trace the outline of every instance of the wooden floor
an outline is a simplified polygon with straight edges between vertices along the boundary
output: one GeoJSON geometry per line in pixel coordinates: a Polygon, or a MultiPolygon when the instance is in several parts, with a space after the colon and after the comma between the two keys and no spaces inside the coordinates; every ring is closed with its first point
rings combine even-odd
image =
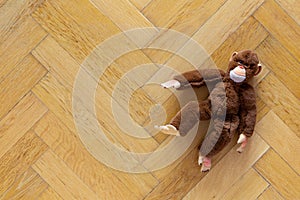
{"type": "MultiPolygon", "coordinates": [[[[300,199],[300,62],[300,0],[250,0],[246,1],[234,0],[90,0],[0,0],[0,176],[0,199],[130,199],[153,199],[157,200],[174,199],[196,200],[201,199],[300,199]],[[208,173],[201,173],[197,161],[199,140],[195,141],[189,149],[177,160],[166,168],[141,174],[127,173],[113,169],[94,158],[81,140],[75,125],[72,108],[74,80],[81,65],[97,45],[119,33],[132,29],[143,27],[159,27],[176,30],[192,38],[204,47],[208,54],[219,67],[225,69],[230,55],[233,51],[250,48],[257,52],[264,67],[263,72],[254,82],[258,97],[258,121],[255,132],[246,151],[242,155],[236,152],[236,138],[230,145],[214,158],[212,170],[208,173]]],[[[192,66],[175,53],[157,49],[143,48],[130,52],[116,59],[102,74],[96,93],[96,107],[98,121],[108,138],[116,145],[122,146],[130,152],[150,152],[160,148],[173,138],[158,134],[145,140],[126,135],[115,121],[111,109],[112,97],[121,79],[136,66],[146,63],[154,63],[165,64],[181,72],[188,70],[192,66]]],[[[160,89],[159,85],[149,84],[133,91],[128,104],[121,98],[113,99],[120,108],[128,109],[131,118],[143,127],[149,125],[149,111],[155,104],[162,104],[167,111],[166,122],[179,110],[178,101],[170,91],[160,89]]],[[[158,80],[167,80],[171,77],[162,66],[153,64],[145,73],[135,74],[134,78],[127,80],[132,88],[149,77],[158,80]]],[[[149,43],[173,43],[172,37],[164,38],[163,32],[149,43]]],[[[205,121],[199,128],[202,132],[209,126],[205,121]]],[[[113,49],[121,49],[123,44],[114,43],[113,49]]],[[[118,88],[125,94],[128,88],[118,88]]],[[[198,58],[200,65],[206,58],[198,58]]]]}

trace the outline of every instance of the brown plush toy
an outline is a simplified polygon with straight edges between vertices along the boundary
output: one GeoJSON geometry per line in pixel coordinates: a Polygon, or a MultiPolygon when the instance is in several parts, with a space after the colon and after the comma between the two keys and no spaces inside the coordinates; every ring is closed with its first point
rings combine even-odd
{"type": "Polygon", "coordinates": [[[174,79],[160,85],[166,88],[173,87],[177,89],[182,89],[189,86],[196,87],[200,87],[206,85],[213,88],[210,93],[208,99],[199,102],[191,101],[181,109],[171,121],[170,124],[156,127],[164,133],[179,136],[185,136],[191,128],[200,120],[207,120],[212,119],[214,127],[206,136],[201,146],[199,153],[199,158],[198,163],[202,166],[201,171],[208,171],[211,167],[211,157],[222,150],[230,141],[234,134],[239,133],[238,143],[242,143],[237,151],[241,153],[244,149],[247,143],[247,138],[252,136],[256,120],[256,107],[255,92],[249,81],[252,77],[258,75],[262,69],[258,59],[257,54],[250,50],[245,50],[233,53],[230,59],[228,69],[226,73],[221,70],[215,69],[193,70],[174,77],[174,79]],[[223,116],[220,111],[225,111],[223,116]],[[212,105],[212,99],[216,105],[212,105]]]}

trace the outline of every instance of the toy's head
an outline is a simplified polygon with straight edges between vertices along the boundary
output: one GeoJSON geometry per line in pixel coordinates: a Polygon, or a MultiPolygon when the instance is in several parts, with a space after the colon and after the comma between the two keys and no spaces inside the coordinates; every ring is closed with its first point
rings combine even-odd
{"type": "Polygon", "coordinates": [[[229,66],[227,72],[229,75],[230,79],[237,83],[248,82],[252,77],[257,75],[259,74],[261,70],[261,66],[258,59],[257,54],[250,50],[244,50],[242,51],[233,53],[230,59],[229,66]]]}

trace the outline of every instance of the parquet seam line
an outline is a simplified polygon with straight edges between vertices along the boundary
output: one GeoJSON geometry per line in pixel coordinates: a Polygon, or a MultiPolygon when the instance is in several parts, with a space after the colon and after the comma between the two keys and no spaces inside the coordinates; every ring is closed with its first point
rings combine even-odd
{"type": "MultiPolygon", "coordinates": [[[[269,187],[271,187],[283,198],[281,199],[285,199],[280,192],[273,187],[272,186],[271,182],[261,173],[259,172],[261,171],[257,170],[255,166],[258,161],[259,163],[259,160],[263,158],[264,155],[268,152],[272,150],[275,150],[270,146],[268,150],[262,155],[260,159],[258,159],[256,163],[253,164],[252,168],[266,181],[269,185],[269,187]]],[[[262,192],[261,196],[263,194],[262,192]]],[[[276,153],[277,155],[277,152],[276,153]]]]}
{"type": "Polygon", "coordinates": [[[231,186],[226,189],[228,190],[225,190],[221,196],[222,199],[226,194],[227,192],[231,190],[232,186],[233,186],[239,182],[239,180],[243,178],[252,168],[252,167],[253,166],[249,167],[249,169],[239,176],[239,178],[233,183],[231,183],[231,186]]]}
{"type": "MultiPolygon", "coordinates": [[[[52,152],[57,158],[59,160],[65,165],[68,169],[69,170],[73,173],[73,175],[79,179],[83,185],[84,185],[95,194],[95,196],[99,197],[97,193],[98,192],[93,189],[94,188],[88,187],[90,186],[86,184],[85,181],[82,180],[77,173],[73,171],[71,167],[66,163],[64,159],[63,159],[53,151],[55,150],[53,149],[52,148],[48,146],[48,149],[35,161],[38,162],[40,158],[41,157],[46,153],[48,152],[52,152]]],[[[37,171],[33,169],[42,179],[43,180],[58,194],[60,194],[55,190],[56,189],[52,187],[37,171]]],[[[61,180],[59,176],[58,178],[60,180],[61,180]]],[[[35,163],[31,164],[34,165],[35,165],[35,163]]]]}
{"type": "MultiPolygon", "coordinates": [[[[300,101],[299,98],[298,98],[293,94],[289,88],[285,86],[284,82],[278,78],[277,77],[275,73],[269,68],[270,72],[269,71],[268,75],[271,74],[279,81],[277,82],[280,82],[287,91],[288,89],[288,91],[292,96],[300,101]]],[[[282,117],[274,112],[280,119],[282,121],[286,124],[284,119],[282,119],[282,117]]],[[[263,98],[258,94],[258,95],[260,98],[264,103],[265,104],[267,105],[267,101],[266,103],[263,98]]],[[[291,126],[287,125],[289,128],[290,129],[294,132],[290,127],[291,126]]],[[[296,134],[297,137],[300,138],[300,136],[299,136],[296,134]]],[[[267,76],[264,78],[265,79],[267,76]]]]}
{"type": "MultiPolygon", "coordinates": [[[[1,197],[9,190],[13,187],[14,183],[16,183],[17,180],[18,182],[18,178],[28,171],[28,170],[33,167],[31,167],[47,150],[49,148],[47,144],[47,148],[46,147],[45,152],[40,155],[41,156],[36,157],[36,161],[26,168],[25,169],[23,174],[19,174],[14,180],[12,184],[11,182],[11,184],[3,193],[0,197],[1,197]]],[[[32,131],[32,129],[29,129],[28,131],[24,133],[22,137],[20,137],[20,139],[14,143],[10,149],[6,152],[5,153],[2,157],[0,157],[1,160],[10,150],[16,146],[18,142],[22,140],[24,135],[25,135],[30,131],[32,131]]],[[[46,145],[46,143],[45,143],[41,140],[45,145],[46,145]]],[[[41,139],[40,137],[37,138],[41,139]]]]}
{"type": "Polygon", "coordinates": [[[291,19],[298,25],[300,25],[300,22],[297,22],[287,11],[284,6],[281,6],[278,2],[278,0],[273,0],[282,11],[291,19]]]}
{"type": "MultiPolygon", "coordinates": [[[[111,17],[106,15],[97,8],[98,7],[94,5],[94,2],[93,4],[90,0],[90,2],[102,15],[107,17],[120,31],[121,32],[128,31],[126,30],[122,30],[120,26],[119,28],[119,26],[111,17]]],[[[157,27],[141,12],[135,5],[133,5],[131,1],[127,0],[126,1],[130,4],[135,8],[136,8],[136,11],[140,13],[153,27],[157,27]]],[[[139,28],[141,27],[137,27],[135,28],[139,28]]]]}
{"type": "MultiPolygon", "coordinates": [[[[50,188],[49,184],[46,182],[45,181],[38,173],[37,174],[47,185],[47,187],[43,189],[40,193],[36,198],[35,200],[38,200],[42,194],[50,188]]],[[[36,172],[32,167],[30,168],[35,172],[36,172]]]]}
{"type": "MultiPolygon", "coordinates": [[[[143,8],[139,11],[143,14],[144,9],[149,5],[150,5],[150,3],[154,0],[149,0],[151,1],[147,1],[149,2],[143,6],[143,8]]],[[[131,3],[133,4],[132,1],[131,3]]],[[[138,8],[137,7],[137,9],[138,9],[138,8]]]]}
{"type": "MultiPolygon", "coordinates": [[[[283,82],[278,78],[277,77],[276,73],[272,70],[273,69],[267,66],[269,65],[266,65],[268,69],[269,70],[268,75],[272,73],[280,82],[282,84],[283,84],[286,89],[296,98],[297,98],[288,87],[286,87],[284,82],[283,82]]],[[[289,53],[291,52],[287,51],[285,51],[289,53]]],[[[265,79],[267,76],[264,77],[264,78],[265,79]]],[[[283,48],[285,47],[283,46],[282,46],[283,48]]]]}
{"type": "MultiPolygon", "coordinates": [[[[9,111],[6,111],[8,112],[4,115],[2,116],[4,117],[0,118],[0,122],[1,121],[16,107],[20,102],[20,100],[21,102],[23,98],[31,92],[36,98],[40,100],[32,91],[33,88],[48,74],[48,72],[46,73],[38,80],[36,84],[29,88],[28,89],[28,93],[27,91],[24,95],[23,94],[20,98],[11,108],[9,111]]],[[[40,101],[43,105],[44,106],[48,109],[48,107],[41,101],[40,101]]],[[[45,68],[42,64],[40,65],[44,68],[45,68]]],[[[34,59],[36,60],[35,57],[34,59]]],[[[46,70],[47,72],[47,69],[46,70]]]]}
{"type": "MultiPolygon", "coordinates": [[[[4,114],[2,118],[0,118],[0,122],[1,121],[15,108],[24,97],[31,93],[31,94],[35,96],[35,98],[37,98],[42,105],[48,110],[48,107],[33,93],[32,90],[40,81],[41,80],[45,77],[47,73],[45,75],[40,78],[37,82],[37,84],[32,86],[32,87],[28,89],[28,92],[24,94],[24,95],[20,97],[19,101],[17,101],[5,115],[4,114]]],[[[39,118],[38,122],[40,120],[39,118]]],[[[42,116],[44,116],[43,114],[42,116]]]]}
{"type": "MultiPolygon", "coordinates": [[[[87,184],[85,182],[76,172],[72,170],[72,169],[66,161],[58,155],[56,154],[55,149],[47,145],[47,144],[43,138],[38,135],[34,129],[33,130],[33,131],[37,137],[39,137],[48,147],[48,150],[44,152],[41,156],[45,154],[46,152],[50,150],[51,151],[58,157],[58,159],[62,161],[65,165],[69,169],[74,173],[76,177],[92,191],[94,192],[97,197],[98,195],[98,193],[87,184]]],[[[112,173],[115,179],[116,178],[130,191],[129,185],[128,187],[123,181],[121,181],[115,173],[114,170],[112,173]]],[[[43,117],[50,113],[50,112],[54,115],[59,119],[56,115],[56,113],[48,109],[48,110],[44,115],[43,117]]],[[[66,127],[66,129],[74,134],[72,130],[70,130],[70,128],[64,124],[63,125],[65,129],[66,127]]],[[[41,176],[41,177],[54,191],[54,188],[41,176]]],[[[41,120],[43,119],[41,118],[33,127],[35,127],[37,123],[41,120]]],[[[39,176],[41,175],[39,174],[34,170],[39,176]]],[[[60,196],[59,193],[55,192],[60,196]]],[[[154,175],[153,177],[155,178],[154,175]]],[[[81,140],[80,141],[81,143],[81,140]]]]}
{"type": "Polygon", "coordinates": [[[288,50],[287,50],[286,46],[281,43],[277,38],[278,37],[274,36],[273,32],[267,29],[260,20],[255,17],[255,15],[252,16],[256,19],[254,20],[257,20],[263,28],[267,31],[269,35],[267,36],[265,40],[270,37],[271,38],[277,41],[282,47],[283,48],[287,51],[285,52],[288,52],[289,55],[295,59],[295,61],[299,63],[300,65],[300,62],[294,54],[293,54],[288,50]]]}
{"type": "Polygon", "coordinates": [[[274,146],[272,146],[265,140],[264,140],[262,136],[261,137],[272,149],[288,166],[293,170],[291,171],[294,171],[299,177],[300,175],[290,164],[285,158],[283,158],[281,154],[279,154],[281,153],[277,151],[272,147],[274,146]]]}
{"type": "MultiPolygon", "coordinates": [[[[182,9],[183,8],[188,4],[191,2],[187,1],[182,5],[181,6],[179,10],[179,13],[182,9]]],[[[152,25],[153,23],[148,17],[144,15],[144,13],[143,13],[145,8],[147,8],[146,6],[144,9],[140,11],[141,13],[141,15],[142,13],[146,19],[147,17],[147,20],[151,22],[152,25]]],[[[177,13],[173,13],[173,16],[169,18],[171,18],[171,19],[177,15],[177,13]]],[[[151,3],[147,4],[147,6],[151,5],[149,4],[151,3]]],[[[164,24],[163,27],[167,25],[165,24],[164,24]]],[[[154,0],[150,1],[152,2],[154,0]]]]}
{"type": "MultiPolygon", "coordinates": [[[[271,188],[271,184],[267,182],[268,183],[268,187],[265,188],[257,198],[258,199],[262,196],[264,192],[265,192],[269,189],[271,188]]],[[[256,173],[258,173],[257,170],[252,167],[252,169],[256,171],[256,173]]],[[[265,180],[264,177],[262,177],[259,173],[259,176],[265,180]]]]}
{"type": "MultiPolygon", "coordinates": [[[[268,142],[264,140],[263,137],[261,137],[270,147],[268,151],[271,150],[275,152],[285,163],[285,164],[289,166],[292,171],[299,176],[300,176],[299,173],[297,173],[293,167],[281,156],[281,154],[274,149],[273,146],[272,146],[267,143],[268,142]]],[[[253,166],[255,169],[255,166],[256,162],[253,166]]],[[[259,160],[261,159],[257,160],[257,163],[259,160]]],[[[271,186],[271,183],[270,184],[271,186]]]]}

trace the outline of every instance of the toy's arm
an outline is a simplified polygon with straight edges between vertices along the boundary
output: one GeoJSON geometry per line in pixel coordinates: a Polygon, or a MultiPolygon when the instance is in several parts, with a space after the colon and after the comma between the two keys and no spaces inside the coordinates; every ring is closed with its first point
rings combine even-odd
{"type": "Polygon", "coordinates": [[[255,92],[252,86],[248,85],[244,86],[241,91],[242,97],[242,104],[240,109],[241,117],[240,127],[239,128],[241,133],[242,133],[239,138],[238,143],[242,144],[238,151],[241,152],[243,151],[247,143],[247,138],[252,136],[254,131],[254,129],[256,122],[256,116],[257,112],[256,105],[255,92]]]}
{"type": "Polygon", "coordinates": [[[245,113],[242,116],[243,119],[242,120],[244,124],[243,130],[242,130],[245,135],[245,136],[250,137],[252,136],[256,122],[256,113],[257,115],[256,103],[255,92],[252,86],[248,85],[244,88],[243,87],[241,92],[242,94],[242,99],[243,99],[241,107],[241,113],[245,113]]]}
{"type": "Polygon", "coordinates": [[[178,75],[174,76],[173,80],[163,83],[162,86],[167,88],[172,87],[182,89],[180,88],[184,88],[188,86],[199,87],[203,86],[208,83],[216,83],[219,81],[221,81],[225,74],[226,73],[222,70],[216,69],[204,69],[200,70],[195,70],[186,72],[180,75],[178,75]]]}

